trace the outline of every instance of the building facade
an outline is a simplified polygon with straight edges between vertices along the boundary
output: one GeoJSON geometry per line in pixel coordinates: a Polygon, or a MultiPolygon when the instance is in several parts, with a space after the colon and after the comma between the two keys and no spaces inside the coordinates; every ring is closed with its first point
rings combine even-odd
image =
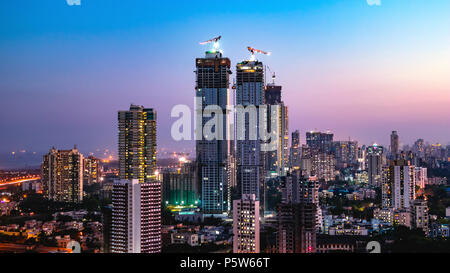
{"type": "Polygon", "coordinates": [[[259,108],[265,103],[264,90],[264,68],[262,62],[256,61],[244,61],[237,64],[236,98],[235,102],[237,106],[242,106],[255,114],[251,113],[236,117],[237,136],[236,143],[237,181],[239,187],[242,195],[247,194],[254,194],[257,201],[265,195],[259,193],[264,189],[264,183],[265,179],[264,170],[264,153],[261,149],[261,142],[259,126],[260,113],[259,108]],[[256,137],[252,139],[251,129],[256,137]],[[238,132],[243,129],[245,133],[238,132]]]}
{"type": "Polygon", "coordinates": [[[309,147],[316,152],[328,153],[331,152],[334,133],[333,135],[331,132],[322,132],[312,131],[306,133],[306,142],[309,147]]]}
{"type": "Polygon", "coordinates": [[[198,186],[196,164],[194,163],[189,162],[185,163],[182,163],[180,167],[175,169],[169,169],[163,170],[162,174],[163,180],[162,179],[163,197],[163,204],[171,206],[197,206],[199,203],[199,193],[198,186]]]}
{"type": "Polygon", "coordinates": [[[249,195],[247,194],[243,194],[241,199],[233,201],[233,231],[234,235],[233,240],[233,253],[260,253],[260,216],[259,212],[260,210],[259,206],[260,202],[256,198],[254,194],[249,195]]]}
{"type": "Polygon", "coordinates": [[[299,170],[301,165],[301,154],[300,137],[300,133],[297,129],[292,133],[291,140],[291,146],[289,154],[289,167],[290,169],[299,170]]]}
{"type": "Polygon", "coordinates": [[[58,150],[54,148],[51,149],[48,154],[44,155],[41,167],[41,179],[43,188],[44,196],[52,201],[79,203],[83,201],[83,156],[76,147],[74,149],[68,150],[58,150]]]}
{"type": "Polygon", "coordinates": [[[383,166],[384,162],[383,158],[384,154],[384,149],[383,147],[376,144],[367,147],[366,159],[367,161],[367,166],[369,185],[377,187],[379,187],[382,185],[383,173],[383,166]]]}
{"type": "Polygon", "coordinates": [[[157,253],[161,252],[161,218],[160,199],[156,199],[155,196],[161,196],[160,185],[158,182],[141,182],[137,179],[131,180],[116,180],[113,185],[112,203],[113,201],[112,218],[111,243],[111,253],[157,253]]]}
{"type": "Polygon", "coordinates": [[[267,131],[278,129],[277,135],[278,137],[276,150],[267,152],[265,156],[266,158],[266,169],[269,177],[274,175],[285,176],[288,169],[289,159],[288,143],[289,139],[288,116],[288,108],[281,99],[281,91],[282,87],[272,83],[265,86],[265,103],[268,107],[267,116],[267,131]],[[276,113],[274,117],[278,119],[278,128],[271,128],[272,118],[271,113],[276,113]]]}
{"type": "Polygon", "coordinates": [[[144,182],[148,179],[152,178],[156,169],[156,110],[149,108],[144,108],[143,106],[131,105],[128,111],[118,111],[119,147],[118,151],[119,157],[119,179],[137,179],[141,182],[144,182]]]}
{"type": "Polygon", "coordinates": [[[195,89],[196,107],[196,118],[197,126],[202,126],[196,129],[196,134],[201,134],[204,129],[211,129],[209,123],[212,113],[208,111],[208,107],[220,107],[219,111],[223,113],[222,128],[216,128],[216,137],[209,139],[205,135],[196,136],[196,155],[199,184],[201,187],[201,207],[203,212],[209,214],[220,214],[230,212],[231,205],[230,194],[230,186],[228,166],[230,164],[229,157],[231,153],[231,147],[230,142],[227,138],[227,130],[230,121],[227,107],[230,103],[229,76],[231,73],[230,67],[231,63],[229,59],[223,57],[219,51],[208,51],[204,58],[196,58],[196,85],[195,89]]]}
{"type": "Polygon", "coordinates": [[[311,174],[321,180],[323,180],[327,182],[335,179],[335,160],[334,155],[326,153],[317,153],[312,156],[312,165],[311,163],[312,169],[311,174]]]}
{"type": "Polygon", "coordinates": [[[415,198],[415,187],[416,185],[415,166],[410,165],[409,161],[404,160],[400,159],[391,161],[388,171],[387,179],[388,179],[388,189],[384,189],[388,191],[388,197],[390,201],[391,206],[395,209],[409,209],[412,202],[415,198]]]}
{"type": "Polygon", "coordinates": [[[90,157],[84,158],[84,184],[89,185],[95,184],[96,183],[100,183],[101,176],[102,176],[100,163],[100,159],[96,158],[92,156],[88,156],[90,157]]]}

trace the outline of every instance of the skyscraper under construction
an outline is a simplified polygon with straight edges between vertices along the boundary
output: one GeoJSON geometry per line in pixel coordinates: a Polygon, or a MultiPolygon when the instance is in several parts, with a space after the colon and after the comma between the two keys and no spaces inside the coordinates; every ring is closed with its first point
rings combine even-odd
{"type": "Polygon", "coordinates": [[[236,99],[236,105],[239,106],[253,108],[256,110],[254,115],[243,113],[242,118],[242,122],[238,122],[241,118],[238,114],[236,123],[238,128],[245,131],[241,138],[239,131],[237,131],[236,150],[237,174],[237,182],[242,194],[254,194],[257,200],[261,200],[265,195],[260,193],[264,183],[264,173],[263,169],[264,163],[264,154],[261,150],[261,140],[258,126],[260,115],[259,108],[265,103],[264,92],[264,68],[262,62],[250,60],[241,62],[237,64],[236,99]],[[251,137],[252,131],[256,128],[256,139],[251,137]]]}
{"type": "Polygon", "coordinates": [[[227,107],[230,102],[229,78],[231,62],[228,58],[224,58],[219,50],[214,49],[206,52],[205,57],[196,59],[196,85],[195,89],[196,107],[196,152],[198,175],[199,182],[201,186],[201,207],[203,212],[207,214],[221,214],[230,212],[230,188],[228,167],[231,159],[230,142],[227,137],[227,130],[230,121],[227,107]],[[215,114],[209,111],[210,107],[216,107],[218,106],[223,115],[222,128],[209,128],[209,121],[213,118],[215,114]],[[203,130],[215,132],[216,136],[212,138],[202,134],[203,130]],[[201,136],[197,136],[200,132],[201,136]]]}

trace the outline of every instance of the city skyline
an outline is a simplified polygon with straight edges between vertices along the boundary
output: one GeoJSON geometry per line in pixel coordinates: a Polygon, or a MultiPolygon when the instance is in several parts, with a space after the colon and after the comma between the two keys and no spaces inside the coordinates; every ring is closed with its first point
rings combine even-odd
{"type": "Polygon", "coordinates": [[[25,150],[43,153],[53,146],[68,148],[76,144],[83,153],[107,148],[117,155],[114,113],[118,109],[125,109],[132,103],[154,107],[159,113],[158,147],[194,150],[194,142],[174,142],[170,136],[170,128],[175,119],[170,117],[170,109],[177,104],[185,104],[193,108],[194,77],[192,59],[201,55],[207,48],[199,46],[197,42],[222,34],[221,47],[230,59],[234,77],[236,64],[249,56],[245,46],[250,45],[272,51],[272,57],[258,57],[277,74],[276,83],[283,86],[283,99],[289,108],[289,131],[300,130],[300,143],[305,143],[305,132],[313,129],[334,131],[336,140],[346,140],[350,137],[363,144],[379,143],[388,148],[390,131],[398,130],[401,144],[412,144],[418,137],[433,143],[449,144],[450,140],[449,116],[450,80],[446,76],[450,70],[450,64],[445,61],[450,55],[445,46],[449,40],[448,30],[439,27],[450,23],[443,12],[450,4],[446,1],[432,1],[434,5],[427,5],[420,1],[410,1],[408,5],[384,0],[381,6],[371,6],[362,1],[290,1],[284,6],[271,5],[234,8],[230,5],[221,7],[218,19],[211,16],[207,10],[218,4],[197,2],[191,6],[181,4],[173,9],[163,4],[151,4],[142,2],[136,6],[123,7],[120,3],[102,4],[85,1],[79,6],[68,6],[64,1],[49,3],[29,3],[33,9],[22,11],[17,3],[2,3],[1,29],[0,56],[4,60],[0,65],[0,87],[3,99],[0,115],[8,119],[0,119],[2,131],[0,153],[10,153],[25,150]],[[242,29],[231,28],[223,20],[242,24],[242,29]],[[101,18],[113,24],[99,23],[96,13],[101,10],[101,18]],[[208,19],[215,23],[207,26],[200,24],[208,19]],[[391,16],[401,10],[401,17],[396,19],[391,16]],[[159,10],[150,16],[144,10],[159,10]],[[417,10],[430,11],[417,16],[417,10]],[[197,11],[187,15],[183,9],[197,11]],[[170,81],[175,73],[178,81],[170,81]],[[130,15],[120,12],[122,7],[130,15]],[[57,13],[49,13],[50,7],[57,13]]]}
{"type": "Polygon", "coordinates": [[[61,0],[30,4],[33,13],[14,3],[0,4],[0,99],[0,223],[0,253],[104,253],[183,254],[169,261],[182,269],[209,270],[229,267],[249,270],[273,267],[279,253],[303,254],[324,253],[450,253],[450,66],[448,45],[450,41],[450,17],[440,10],[450,6],[441,0],[411,0],[402,5],[394,0],[289,0],[284,3],[254,4],[227,2],[151,3],[140,0],[130,5],[122,1],[61,0]],[[265,257],[233,257],[242,253],[258,253],[265,257]],[[207,258],[214,253],[226,254],[225,258],[207,258]]]}

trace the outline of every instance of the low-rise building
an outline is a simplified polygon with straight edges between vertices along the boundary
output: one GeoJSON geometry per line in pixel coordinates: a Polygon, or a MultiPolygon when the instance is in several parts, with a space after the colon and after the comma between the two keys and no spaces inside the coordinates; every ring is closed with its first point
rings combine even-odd
{"type": "Polygon", "coordinates": [[[174,244],[187,244],[194,247],[194,246],[198,246],[200,243],[199,239],[199,235],[195,233],[172,233],[171,236],[171,243],[174,244]]]}

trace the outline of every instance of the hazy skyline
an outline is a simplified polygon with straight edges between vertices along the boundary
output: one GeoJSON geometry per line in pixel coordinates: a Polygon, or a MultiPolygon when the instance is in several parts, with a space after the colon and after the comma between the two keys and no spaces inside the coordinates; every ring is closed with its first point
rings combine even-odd
{"type": "Polygon", "coordinates": [[[402,144],[412,144],[418,137],[433,143],[449,144],[450,140],[450,19],[450,0],[415,0],[405,1],[383,0],[380,6],[368,4],[366,0],[319,0],[273,2],[199,1],[154,3],[149,1],[118,1],[82,0],[80,5],[68,5],[65,0],[49,1],[1,1],[0,6],[0,79],[0,154],[23,149],[44,152],[53,146],[63,149],[70,148],[75,144],[85,153],[99,149],[117,150],[117,110],[127,110],[132,102],[158,111],[158,146],[172,149],[193,148],[192,144],[173,141],[170,136],[170,128],[175,119],[170,118],[170,111],[175,104],[193,105],[195,81],[195,58],[203,56],[208,48],[197,43],[222,34],[221,46],[225,56],[231,59],[233,72],[236,63],[248,58],[247,45],[273,52],[270,57],[257,56],[277,74],[276,83],[283,86],[282,96],[289,109],[289,131],[299,129],[304,143],[305,132],[313,129],[334,131],[337,140],[355,139],[364,144],[375,142],[388,146],[391,130],[398,130],[402,144]]]}

